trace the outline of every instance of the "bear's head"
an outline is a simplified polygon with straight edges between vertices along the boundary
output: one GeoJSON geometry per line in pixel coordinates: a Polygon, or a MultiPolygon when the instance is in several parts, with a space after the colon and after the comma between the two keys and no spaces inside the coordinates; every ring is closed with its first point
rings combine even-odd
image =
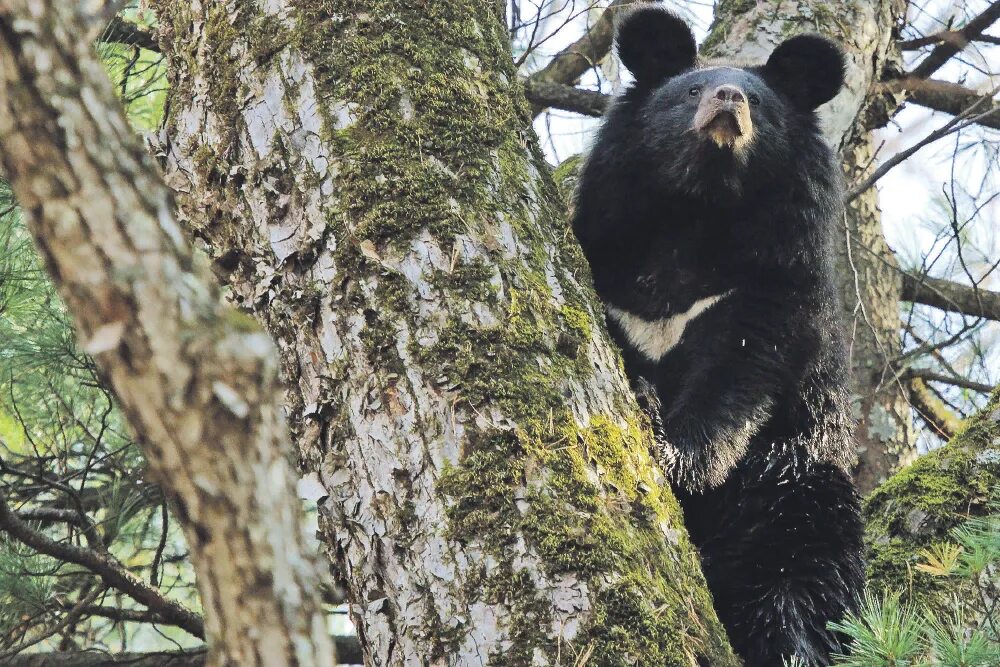
{"type": "Polygon", "coordinates": [[[643,5],[628,13],[619,24],[616,37],[620,59],[636,79],[623,103],[631,120],[626,124],[633,135],[628,142],[652,162],[662,179],[683,190],[726,189],[739,192],[747,182],[793,167],[805,143],[820,141],[814,109],[833,98],[843,85],[845,62],[841,49],[831,41],[818,35],[800,35],[787,39],[774,50],[764,65],[754,67],[698,66],[696,41],[689,27],[680,18],[658,5],[643,5]]]}

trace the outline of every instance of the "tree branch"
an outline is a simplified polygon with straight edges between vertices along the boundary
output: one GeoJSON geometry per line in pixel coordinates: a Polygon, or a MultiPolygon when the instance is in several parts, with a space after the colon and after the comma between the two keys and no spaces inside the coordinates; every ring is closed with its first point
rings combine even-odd
{"type": "Polygon", "coordinates": [[[908,368],[903,375],[904,378],[919,378],[926,381],[937,382],[971,390],[982,393],[990,393],[996,387],[986,384],[972,381],[965,378],[957,377],[934,372],[928,369],[918,368],[908,368]]]}
{"type": "Polygon", "coordinates": [[[936,111],[959,116],[974,107],[980,110],[976,122],[981,125],[994,129],[1000,129],[1000,103],[990,94],[983,94],[956,83],[934,79],[919,79],[911,77],[888,83],[888,87],[893,90],[906,90],[908,94],[907,101],[936,111]]]}
{"type": "Polygon", "coordinates": [[[978,106],[990,98],[984,97],[951,119],[941,127],[933,131],[912,146],[895,154],[883,162],[865,178],[859,183],[850,188],[845,194],[844,202],[849,203],[872,186],[890,170],[910,157],[924,147],[946,136],[979,122],[982,118],[992,116],[994,111],[988,109],[984,111],[978,106]]]}
{"type": "MultiPolygon", "coordinates": [[[[916,50],[929,45],[936,44],[940,42],[945,43],[962,44],[966,38],[962,36],[961,31],[951,30],[946,30],[929,35],[921,37],[897,42],[897,46],[903,51],[916,50]]],[[[1000,36],[982,34],[967,40],[973,42],[979,42],[996,45],[1000,43],[1000,36]]]]}
{"type": "MultiPolygon", "coordinates": [[[[539,84],[544,82],[557,84],[570,85],[576,83],[580,77],[606,57],[612,48],[615,29],[615,15],[630,4],[635,4],[636,0],[614,0],[602,14],[586,34],[554,56],[546,66],[528,78],[529,83],[539,84]]],[[[536,104],[535,116],[546,107],[536,104]]],[[[582,111],[577,112],[589,115],[601,115],[582,111]]],[[[574,107],[568,110],[577,111],[574,107]]]]}
{"type": "Polygon", "coordinates": [[[902,300],[931,306],[942,310],[1000,321],[1000,293],[945,280],[910,274],[903,272],[902,277],[902,300]]]}
{"type": "Polygon", "coordinates": [[[609,95],[572,86],[528,77],[524,82],[526,98],[537,108],[554,108],[578,113],[589,116],[599,117],[605,112],[613,98],[609,95]]]}
{"type": "Polygon", "coordinates": [[[952,413],[929,389],[922,378],[916,377],[910,377],[906,384],[911,405],[923,421],[940,437],[946,440],[953,438],[961,428],[961,420],[952,413]]]}
{"type": "Polygon", "coordinates": [[[206,652],[203,648],[194,650],[148,653],[130,653],[114,654],[97,651],[88,651],[73,653],[41,653],[16,656],[0,661],[0,667],[106,667],[114,665],[128,665],[128,667],[204,667],[206,663],[206,652]]]}
{"type": "Polygon", "coordinates": [[[536,81],[546,81],[565,84],[573,84],[587,71],[606,57],[612,47],[615,29],[614,18],[617,12],[627,5],[635,4],[637,0],[614,0],[585,34],[553,57],[545,67],[533,74],[530,78],[536,81]]]}
{"type": "Polygon", "coordinates": [[[0,528],[14,539],[38,552],[68,563],[79,565],[100,576],[104,583],[121,591],[156,612],[171,623],[199,638],[204,638],[204,625],[201,617],[177,602],[167,598],[157,589],[150,586],[127,570],[110,554],[56,541],[34,530],[16,516],[4,498],[0,495],[0,528]]]}
{"type": "Polygon", "coordinates": [[[159,46],[151,31],[146,30],[134,23],[114,16],[97,41],[108,43],[118,43],[130,46],[136,46],[159,53],[159,46]]]}
{"type": "Polygon", "coordinates": [[[106,591],[106,587],[97,587],[76,604],[70,606],[65,614],[54,624],[48,627],[41,633],[33,636],[16,645],[5,650],[0,655],[0,661],[15,654],[19,653],[32,647],[60,632],[66,627],[80,619],[87,607],[106,591]]]}
{"type": "Polygon", "coordinates": [[[970,41],[975,39],[1000,18],[1000,0],[995,0],[980,14],[972,19],[962,29],[951,31],[953,35],[948,41],[944,41],[934,48],[917,66],[908,76],[919,78],[927,78],[943,66],[947,61],[966,47],[970,41]]]}

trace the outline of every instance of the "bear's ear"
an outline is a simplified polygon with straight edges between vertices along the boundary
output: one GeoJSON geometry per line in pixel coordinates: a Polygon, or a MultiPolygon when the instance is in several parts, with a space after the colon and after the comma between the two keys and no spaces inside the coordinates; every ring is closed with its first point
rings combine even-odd
{"type": "Polygon", "coordinates": [[[839,46],[832,41],[819,35],[809,34],[792,37],[780,44],[771,55],[762,70],[763,77],[770,86],[786,95],[799,110],[811,111],[831,99],[838,93],[844,82],[845,58],[839,46]]]}
{"type": "Polygon", "coordinates": [[[694,66],[697,54],[697,47],[693,33],[683,20],[664,8],[656,5],[640,5],[627,13],[618,21],[616,38],[619,58],[640,85],[654,85],[667,78],[675,75],[694,66]]]}

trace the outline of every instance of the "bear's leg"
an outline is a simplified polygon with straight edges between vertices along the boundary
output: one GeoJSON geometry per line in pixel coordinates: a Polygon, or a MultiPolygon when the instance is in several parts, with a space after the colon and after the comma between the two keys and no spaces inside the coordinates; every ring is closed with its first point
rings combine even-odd
{"type": "Polygon", "coordinates": [[[737,472],[721,487],[702,494],[680,494],[695,542],[701,549],[705,574],[721,620],[728,630],[733,647],[743,657],[746,667],[781,667],[784,659],[795,654],[809,666],[828,665],[830,652],[840,650],[837,637],[827,629],[828,622],[840,620],[847,610],[853,610],[863,582],[862,533],[857,494],[848,476],[840,469],[825,464],[807,463],[794,455],[785,460],[780,456],[737,472]]]}

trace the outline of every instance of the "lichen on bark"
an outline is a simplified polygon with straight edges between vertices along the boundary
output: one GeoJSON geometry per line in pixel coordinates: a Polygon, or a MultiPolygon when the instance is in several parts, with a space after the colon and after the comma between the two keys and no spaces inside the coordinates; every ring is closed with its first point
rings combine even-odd
{"type": "Polygon", "coordinates": [[[322,536],[351,596],[352,611],[372,663],[393,665],[428,659],[457,664],[550,664],[589,652],[593,664],[735,665],[674,502],[648,455],[648,432],[606,333],[587,269],[564,216],[564,205],[538,149],[497,4],[468,0],[446,3],[268,0],[255,9],[238,2],[191,5],[155,1],[172,79],[166,171],[181,197],[181,217],[205,246],[236,300],[259,317],[279,342],[302,466],[327,488],[322,536]]]}

